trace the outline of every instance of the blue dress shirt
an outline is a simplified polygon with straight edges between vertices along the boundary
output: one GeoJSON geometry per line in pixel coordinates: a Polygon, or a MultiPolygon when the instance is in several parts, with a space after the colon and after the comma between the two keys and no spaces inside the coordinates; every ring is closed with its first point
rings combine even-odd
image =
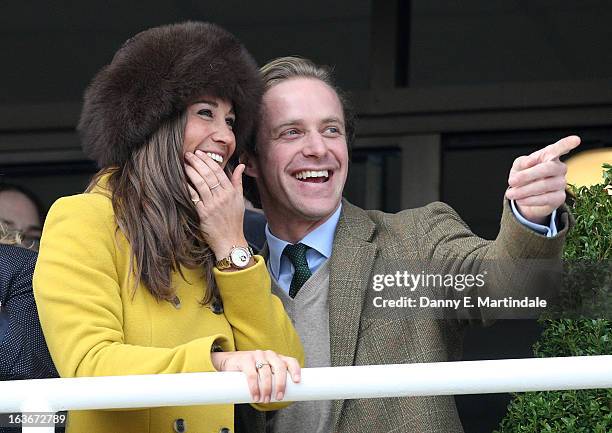
{"type": "MultiPolygon", "coordinates": [[[[304,237],[300,242],[310,247],[306,254],[308,265],[313,273],[331,256],[336,228],[341,213],[342,202],[328,220],[304,237]]],[[[268,224],[266,224],[265,234],[269,250],[268,268],[271,274],[277,281],[282,289],[288,294],[294,270],[293,265],[287,257],[282,254],[288,242],[278,238],[271,233],[268,224]]],[[[524,218],[517,209],[515,203],[511,200],[511,206],[513,213],[522,224],[541,234],[551,237],[557,235],[557,229],[555,224],[556,210],[552,213],[549,227],[531,222],[524,218]]]]}

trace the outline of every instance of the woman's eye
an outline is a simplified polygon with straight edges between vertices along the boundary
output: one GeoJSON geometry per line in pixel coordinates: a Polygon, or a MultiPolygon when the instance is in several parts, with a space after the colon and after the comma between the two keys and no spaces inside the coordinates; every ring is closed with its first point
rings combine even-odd
{"type": "Polygon", "coordinates": [[[212,111],[209,109],[200,109],[197,114],[200,115],[208,117],[212,117],[212,111]]]}
{"type": "Polygon", "coordinates": [[[231,128],[233,128],[235,124],[235,119],[233,118],[226,118],[226,124],[231,128]]]}
{"type": "Polygon", "coordinates": [[[331,126],[327,128],[327,130],[328,132],[336,134],[336,133],[340,133],[340,129],[339,128],[334,126],[331,126]]]}

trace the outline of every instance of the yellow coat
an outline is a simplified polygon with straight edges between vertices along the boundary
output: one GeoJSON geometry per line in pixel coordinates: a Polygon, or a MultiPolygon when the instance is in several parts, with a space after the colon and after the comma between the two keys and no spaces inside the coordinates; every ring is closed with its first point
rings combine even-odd
{"type": "MultiPolygon", "coordinates": [[[[224,351],[268,349],[303,360],[303,350],[299,339],[279,299],[271,295],[269,277],[263,258],[256,256],[256,265],[244,270],[230,273],[215,271],[215,277],[223,300],[224,312],[218,315],[199,303],[203,295],[204,277],[200,270],[182,268],[186,281],[177,273],[172,277],[180,303],[180,309],[169,302],[157,301],[142,285],[133,293],[133,277],[129,275],[130,246],[117,228],[110,199],[98,189],[93,192],[59,199],[51,208],[45,224],[33,285],[41,323],[52,356],[61,377],[74,377],[195,372],[215,371],[210,356],[212,343],[220,344],[224,351]]],[[[67,432],[106,433],[174,432],[176,420],[183,419],[188,433],[218,432],[225,427],[233,431],[234,409],[232,405],[170,407],[115,411],[73,411],[69,415],[67,432]]],[[[278,409],[278,405],[258,405],[259,410],[278,409]]]]}

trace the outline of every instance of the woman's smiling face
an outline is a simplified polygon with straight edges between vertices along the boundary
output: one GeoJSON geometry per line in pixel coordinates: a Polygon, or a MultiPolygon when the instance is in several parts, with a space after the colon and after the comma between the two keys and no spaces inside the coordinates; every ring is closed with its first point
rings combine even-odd
{"type": "Polygon", "coordinates": [[[235,116],[232,104],[225,100],[213,97],[203,97],[187,107],[187,119],[185,129],[183,149],[183,155],[188,152],[195,153],[196,149],[206,153],[224,168],[237,147],[233,127],[235,116]]]}

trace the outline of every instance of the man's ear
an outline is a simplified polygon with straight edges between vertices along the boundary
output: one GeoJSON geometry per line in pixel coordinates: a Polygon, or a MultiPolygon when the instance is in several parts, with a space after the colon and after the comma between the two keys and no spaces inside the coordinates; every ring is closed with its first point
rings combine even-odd
{"type": "Polygon", "coordinates": [[[258,177],[257,162],[255,157],[244,152],[239,158],[239,162],[246,165],[244,173],[249,176],[254,178],[258,177]]]}

